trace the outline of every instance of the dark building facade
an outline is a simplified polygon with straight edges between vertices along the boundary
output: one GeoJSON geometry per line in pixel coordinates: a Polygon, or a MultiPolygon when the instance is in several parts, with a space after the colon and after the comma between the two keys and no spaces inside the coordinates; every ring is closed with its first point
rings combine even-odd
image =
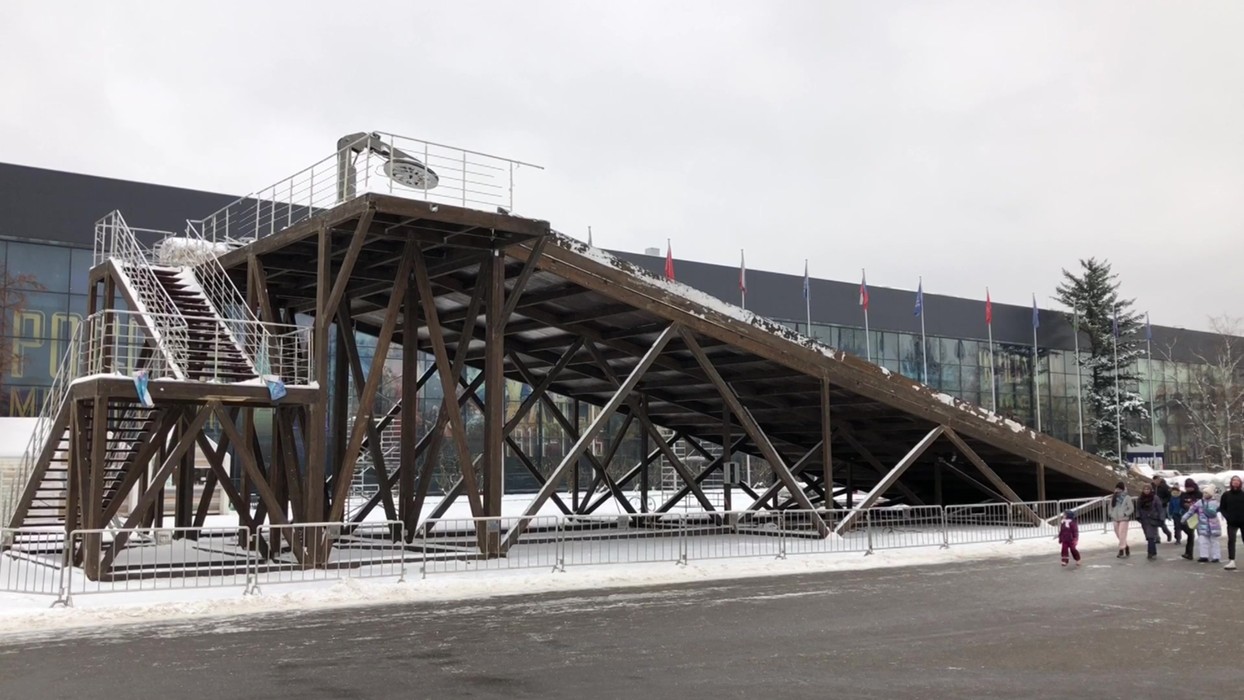
{"type": "MultiPolygon", "coordinates": [[[[1038,382],[1033,381],[1032,308],[993,304],[993,383],[982,300],[924,294],[925,344],[920,348],[920,319],[913,315],[913,292],[870,286],[870,341],[866,343],[857,282],[810,279],[812,326],[806,323],[802,276],[748,270],[748,309],[863,357],[870,345],[873,362],[913,378],[921,378],[927,358],[929,384],[944,392],[990,408],[996,389],[997,411],[1034,427],[1039,405],[1043,431],[1077,445],[1081,440],[1072,326],[1061,312],[1042,309],[1038,335],[1038,382]]],[[[136,227],[182,232],[187,218],[200,218],[235,200],[233,196],[0,163],[0,302],[4,311],[0,335],[11,358],[0,382],[0,416],[36,416],[70,338],[87,309],[87,273],[92,263],[94,221],[116,208],[136,227]]],[[[1131,426],[1165,449],[1167,463],[1195,462],[1204,450],[1175,406],[1177,397],[1189,391],[1200,362],[1222,339],[1212,334],[1154,326],[1152,362],[1141,360],[1138,373],[1143,379],[1132,388],[1155,407],[1155,420],[1131,426]]],[[[727,301],[739,301],[737,268],[677,260],[677,280],[727,301]]],[[[520,428],[517,436],[540,461],[561,457],[564,438],[538,421],[520,428]]],[[[660,275],[665,263],[661,256],[617,253],[621,257],[660,275]]],[[[1094,449],[1086,412],[1085,448],[1094,449]]],[[[390,370],[400,371],[400,355],[390,354],[390,370]]],[[[434,407],[441,399],[431,392],[421,400],[434,407]]],[[[515,386],[511,393],[517,401],[524,389],[515,386]]],[[[371,344],[360,337],[363,353],[371,344]]]]}

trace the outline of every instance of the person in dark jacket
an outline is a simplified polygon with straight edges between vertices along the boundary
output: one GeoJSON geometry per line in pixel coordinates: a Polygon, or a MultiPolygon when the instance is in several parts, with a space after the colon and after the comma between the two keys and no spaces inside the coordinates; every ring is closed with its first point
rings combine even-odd
{"type": "MultiPolygon", "coordinates": [[[[1196,481],[1191,478],[1186,478],[1184,485],[1184,489],[1180,496],[1181,510],[1185,515],[1191,507],[1202,499],[1201,491],[1196,481]]],[[[1196,535],[1195,530],[1188,527],[1182,520],[1176,524],[1187,538],[1184,554],[1180,555],[1185,559],[1193,560],[1194,543],[1196,535]]]]}
{"type": "MultiPolygon", "coordinates": [[[[1168,510],[1172,495],[1171,489],[1167,484],[1163,477],[1154,475],[1153,480],[1153,484],[1154,492],[1159,500],[1164,513],[1168,510]]],[[[1172,532],[1167,528],[1165,516],[1160,525],[1160,530],[1165,534],[1167,543],[1172,541],[1172,532]]]]}
{"type": "Polygon", "coordinates": [[[1166,510],[1151,485],[1145,485],[1140,496],[1138,497],[1136,509],[1138,518],[1147,542],[1147,560],[1154,560],[1157,556],[1157,548],[1159,528],[1164,525],[1166,517],[1166,510]]]}
{"type": "MultiPolygon", "coordinates": [[[[1228,562],[1224,568],[1228,570],[1235,570],[1236,540],[1237,535],[1244,530],[1244,484],[1239,476],[1234,476],[1230,480],[1228,490],[1221,496],[1219,511],[1226,521],[1228,542],[1227,546],[1228,554],[1228,562]]],[[[1244,535],[1240,535],[1243,540],[1244,535]]]]}
{"type": "Polygon", "coordinates": [[[1168,514],[1173,523],[1174,537],[1174,541],[1177,545],[1182,543],[1183,529],[1180,525],[1183,513],[1183,507],[1180,488],[1177,485],[1170,488],[1172,496],[1168,505],[1168,514]]]}
{"type": "Polygon", "coordinates": [[[1061,522],[1057,538],[1061,546],[1061,565],[1065,567],[1069,564],[1069,554],[1075,561],[1078,568],[1081,563],[1081,556],[1078,550],[1079,531],[1074,510],[1067,510],[1061,522]]]}

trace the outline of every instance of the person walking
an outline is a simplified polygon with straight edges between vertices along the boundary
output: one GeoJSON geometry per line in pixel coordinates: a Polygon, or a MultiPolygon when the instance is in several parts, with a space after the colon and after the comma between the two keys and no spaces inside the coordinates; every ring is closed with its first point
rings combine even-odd
{"type": "Polygon", "coordinates": [[[1201,499],[1191,505],[1188,511],[1183,517],[1185,522],[1193,522],[1198,536],[1198,563],[1218,563],[1220,559],[1220,548],[1221,524],[1219,520],[1219,502],[1215,497],[1216,493],[1213,485],[1207,485],[1204,490],[1201,499]]]}
{"type": "Polygon", "coordinates": [[[1154,560],[1157,556],[1157,546],[1159,539],[1159,529],[1164,527],[1166,516],[1166,510],[1161,500],[1156,494],[1153,486],[1147,484],[1142,488],[1142,492],[1136,503],[1136,513],[1147,543],[1147,560],[1154,560]]]}
{"type": "Polygon", "coordinates": [[[1187,540],[1182,558],[1189,560],[1194,559],[1193,552],[1196,535],[1195,529],[1187,526],[1186,521],[1188,512],[1192,505],[1201,500],[1201,492],[1199,486],[1193,478],[1187,478],[1184,483],[1184,489],[1180,497],[1181,511],[1179,526],[1187,540]]]}
{"type": "Polygon", "coordinates": [[[1219,510],[1226,522],[1228,561],[1224,569],[1229,570],[1235,570],[1236,544],[1237,533],[1244,541],[1244,484],[1239,476],[1233,476],[1230,480],[1228,489],[1221,498],[1219,510]]]}
{"type": "Polygon", "coordinates": [[[1078,568],[1081,564],[1081,556],[1078,549],[1079,530],[1075,512],[1069,509],[1064,514],[1057,538],[1061,546],[1061,566],[1066,567],[1069,562],[1069,554],[1074,560],[1078,568]]]}
{"type": "Polygon", "coordinates": [[[1171,488],[1167,484],[1163,477],[1154,475],[1153,480],[1153,489],[1162,507],[1163,518],[1160,524],[1160,530],[1165,534],[1167,543],[1172,542],[1172,531],[1166,527],[1166,515],[1172,496],[1171,488]]]}
{"type": "Polygon", "coordinates": [[[1183,507],[1180,488],[1176,485],[1171,487],[1171,498],[1168,504],[1168,515],[1172,522],[1172,528],[1174,532],[1174,543],[1178,545],[1182,543],[1184,529],[1182,523],[1183,507]]]}
{"type": "Polygon", "coordinates": [[[1128,530],[1135,511],[1131,497],[1126,493],[1126,484],[1122,482],[1117,482],[1114,493],[1110,498],[1108,508],[1109,517],[1114,524],[1114,531],[1118,539],[1119,550],[1116,558],[1130,557],[1130,547],[1127,543],[1128,530]]]}

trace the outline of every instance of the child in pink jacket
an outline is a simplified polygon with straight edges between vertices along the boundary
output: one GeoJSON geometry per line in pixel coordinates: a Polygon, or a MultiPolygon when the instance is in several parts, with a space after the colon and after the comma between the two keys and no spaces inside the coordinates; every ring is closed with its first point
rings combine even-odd
{"type": "Polygon", "coordinates": [[[1069,553],[1074,559],[1078,568],[1081,564],[1081,556],[1077,548],[1079,536],[1078,526],[1074,510],[1067,510],[1061,522],[1057,538],[1061,545],[1061,565],[1065,567],[1069,564],[1069,553]]]}

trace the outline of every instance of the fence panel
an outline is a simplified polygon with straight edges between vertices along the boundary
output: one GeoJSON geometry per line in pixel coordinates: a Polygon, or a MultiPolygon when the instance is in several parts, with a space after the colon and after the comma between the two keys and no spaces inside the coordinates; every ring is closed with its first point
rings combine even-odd
{"type": "Polygon", "coordinates": [[[1009,541],[1011,537],[1010,504],[1002,503],[945,506],[946,529],[947,541],[948,545],[1004,541],[1009,541]]]}
{"type": "Polygon", "coordinates": [[[685,513],[682,517],[684,553],[685,560],[734,558],[739,557],[766,557],[775,558],[783,555],[782,546],[782,513],[773,511],[756,512],[685,513]]]}
{"type": "Polygon", "coordinates": [[[683,513],[648,513],[632,515],[575,515],[562,518],[560,545],[563,566],[578,566],[623,563],[676,562],[685,560],[683,513]]]}
{"type": "Polygon", "coordinates": [[[945,546],[947,542],[943,508],[939,506],[902,506],[869,508],[865,518],[870,549],[889,549],[928,546],[945,546]]]}
{"type": "Polygon", "coordinates": [[[1033,502],[1016,503],[1011,506],[1012,539],[1028,539],[1043,538],[1052,539],[1057,536],[1062,514],[1061,504],[1057,501],[1037,501],[1033,502]]]}
{"type": "Polygon", "coordinates": [[[782,510],[782,526],[784,554],[789,555],[798,555],[854,552],[865,553],[869,550],[867,520],[867,514],[857,509],[812,510],[782,510]],[[856,513],[848,530],[841,533],[835,533],[831,530],[853,513],[856,513]],[[828,536],[821,535],[814,514],[818,516],[831,531],[828,536]]]}
{"type": "Polygon", "coordinates": [[[247,528],[231,527],[87,529],[74,531],[69,538],[73,552],[81,549],[82,560],[89,560],[89,548],[98,548],[95,554],[101,562],[100,575],[93,581],[79,569],[66,570],[64,579],[66,596],[101,593],[166,589],[246,586],[254,561],[251,536],[247,528]]]}
{"type": "Polygon", "coordinates": [[[418,558],[407,552],[402,539],[402,523],[395,521],[380,521],[357,524],[327,523],[310,523],[271,525],[261,528],[254,571],[254,583],[261,585],[355,578],[403,577],[405,570],[404,560],[418,558]]]}
{"type": "Polygon", "coordinates": [[[518,543],[503,553],[502,544],[511,531],[523,519],[517,516],[483,518],[448,518],[426,521],[419,526],[410,546],[417,554],[415,558],[421,561],[422,576],[435,573],[541,568],[553,569],[559,565],[559,535],[560,517],[544,516],[527,519],[523,534],[518,543]]]}
{"type": "Polygon", "coordinates": [[[16,529],[0,528],[0,591],[30,594],[57,595],[61,593],[64,562],[64,530],[29,528],[16,529]]]}

